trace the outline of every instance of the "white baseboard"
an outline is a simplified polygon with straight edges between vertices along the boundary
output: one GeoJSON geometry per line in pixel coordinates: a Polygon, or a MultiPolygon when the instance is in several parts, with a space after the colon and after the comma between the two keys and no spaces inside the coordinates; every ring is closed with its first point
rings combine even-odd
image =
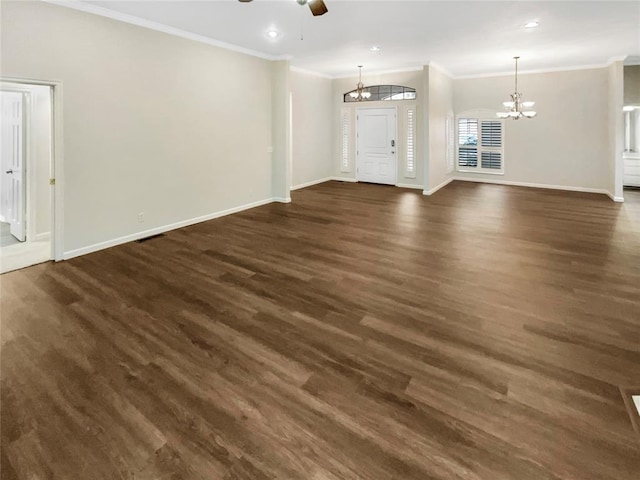
{"type": "Polygon", "coordinates": [[[610,192],[606,192],[607,195],[615,202],[622,203],[624,202],[624,198],[622,197],[617,197],[610,192]]]}
{"type": "Polygon", "coordinates": [[[49,241],[51,238],[51,233],[49,232],[43,232],[45,233],[36,234],[34,240],[37,241],[49,241]]]}
{"type": "Polygon", "coordinates": [[[63,253],[63,260],[65,260],[95,252],[150,236],[159,234],[218,218],[271,203],[283,201],[287,199],[268,198],[267,199],[202,216],[193,218],[143,231],[102,242],[77,249],[67,251],[63,253]]]}
{"type": "Polygon", "coordinates": [[[291,187],[290,190],[293,191],[301,189],[329,181],[330,181],[334,178],[332,177],[329,177],[325,178],[308,182],[294,186],[291,187]]]}
{"type": "Polygon", "coordinates": [[[557,185],[542,184],[523,182],[519,182],[488,179],[483,179],[464,177],[454,177],[453,180],[481,183],[498,184],[503,185],[536,188],[547,189],[592,193],[603,194],[610,196],[613,200],[614,197],[609,192],[604,189],[600,189],[584,187],[565,186],[557,185]]]}
{"type": "Polygon", "coordinates": [[[434,194],[435,193],[439,190],[443,188],[456,179],[452,177],[446,180],[440,184],[433,188],[429,190],[423,190],[423,195],[425,195],[429,196],[434,194]]]}
{"type": "Polygon", "coordinates": [[[354,183],[357,183],[357,179],[348,177],[332,177],[331,180],[338,181],[354,183]]]}
{"type": "MultiPolygon", "coordinates": [[[[271,202],[284,203],[291,203],[292,200],[291,197],[275,197],[271,199],[273,201],[271,202]]],[[[252,208],[254,207],[250,207],[248,208],[252,208]]],[[[231,212],[234,213],[236,212],[231,212]]]]}
{"type": "Polygon", "coordinates": [[[394,186],[401,188],[418,189],[423,189],[423,185],[410,184],[398,183],[394,186]]]}

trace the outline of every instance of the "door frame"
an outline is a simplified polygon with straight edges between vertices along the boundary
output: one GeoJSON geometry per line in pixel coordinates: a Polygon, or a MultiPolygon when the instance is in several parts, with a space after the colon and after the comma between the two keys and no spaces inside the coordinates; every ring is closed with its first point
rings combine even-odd
{"type": "Polygon", "coordinates": [[[398,180],[398,106],[371,106],[369,107],[356,107],[355,112],[356,117],[355,126],[355,132],[356,136],[355,147],[356,153],[355,164],[356,168],[355,177],[356,182],[360,182],[359,175],[360,160],[359,149],[359,113],[369,110],[392,110],[394,113],[394,134],[396,145],[395,150],[396,148],[394,171],[394,179],[393,186],[397,186],[398,180]]]}
{"type": "Polygon", "coordinates": [[[52,117],[51,126],[52,130],[51,143],[50,177],[55,182],[52,186],[50,196],[51,218],[51,258],[55,261],[63,260],[64,247],[63,243],[64,235],[64,197],[63,193],[64,181],[64,171],[63,166],[64,162],[63,147],[63,86],[62,81],[54,80],[45,80],[0,76],[0,82],[29,85],[47,86],[51,87],[52,117]]]}

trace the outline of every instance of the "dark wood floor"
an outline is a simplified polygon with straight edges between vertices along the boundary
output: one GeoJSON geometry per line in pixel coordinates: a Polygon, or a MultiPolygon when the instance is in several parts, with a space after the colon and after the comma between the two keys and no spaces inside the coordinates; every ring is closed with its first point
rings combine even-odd
{"type": "Polygon", "coordinates": [[[640,385],[640,194],[630,192],[623,206],[603,196],[455,182],[432,197],[393,187],[331,182],[294,193],[291,205],[273,204],[180,230],[144,243],[133,243],[61,263],[41,265],[2,276],[1,419],[2,479],[207,479],[335,479],[638,480],[640,470],[640,448],[619,389],[640,385]]]}

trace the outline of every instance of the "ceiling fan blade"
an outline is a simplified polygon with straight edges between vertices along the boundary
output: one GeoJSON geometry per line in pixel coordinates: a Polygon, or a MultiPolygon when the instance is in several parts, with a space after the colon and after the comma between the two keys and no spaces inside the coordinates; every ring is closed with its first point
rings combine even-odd
{"type": "Polygon", "coordinates": [[[238,0],[243,3],[251,2],[253,0],[238,0]]]}
{"type": "Polygon", "coordinates": [[[323,0],[308,0],[308,4],[313,15],[314,16],[319,16],[323,15],[328,12],[328,10],[323,0]]]}

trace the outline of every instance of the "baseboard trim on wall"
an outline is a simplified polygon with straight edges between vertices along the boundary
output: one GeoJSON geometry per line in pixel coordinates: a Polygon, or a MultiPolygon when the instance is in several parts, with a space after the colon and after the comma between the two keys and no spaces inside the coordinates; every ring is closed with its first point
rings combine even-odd
{"type": "Polygon", "coordinates": [[[43,232],[45,233],[36,234],[34,240],[37,241],[49,241],[51,238],[51,233],[49,232],[43,232]]]}
{"type": "Polygon", "coordinates": [[[565,186],[533,183],[525,182],[519,182],[499,180],[489,179],[482,179],[463,177],[454,177],[453,180],[480,183],[498,184],[503,185],[536,188],[558,190],[571,191],[587,193],[591,193],[604,194],[614,198],[609,192],[604,189],[600,189],[584,187],[565,186]]]}
{"type": "Polygon", "coordinates": [[[606,192],[607,195],[615,202],[622,203],[624,202],[624,198],[622,197],[618,197],[614,195],[610,192],[606,192]]]}
{"type": "MultiPolygon", "coordinates": [[[[275,197],[271,199],[273,201],[271,202],[282,203],[291,203],[292,200],[291,197],[275,197]]],[[[250,208],[252,208],[251,206],[250,208]]]]}
{"type": "Polygon", "coordinates": [[[272,198],[263,200],[225,210],[181,221],[128,235],[84,247],[64,252],[63,255],[63,260],[68,260],[80,256],[88,254],[143,238],[200,223],[243,211],[275,202],[281,201],[280,199],[272,198]]]}
{"type": "Polygon", "coordinates": [[[433,188],[429,190],[423,190],[423,195],[429,196],[434,194],[435,193],[439,190],[443,188],[453,181],[457,179],[453,177],[446,180],[440,184],[433,188]]]}
{"type": "Polygon", "coordinates": [[[401,188],[418,189],[422,189],[424,188],[423,185],[410,184],[398,183],[394,186],[401,188]]]}
{"type": "Polygon", "coordinates": [[[322,183],[324,183],[333,179],[333,177],[327,177],[325,178],[308,182],[294,186],[292,186],[290,190],[293,191],[305,188],[322,183]]]}
{"type": "Polygon", "coordinates": [[[357,179],[348,177],[332,177],[331,180],[336,181],[348,182],[352,183],[356,183],[358,182],[357,179]]]}

